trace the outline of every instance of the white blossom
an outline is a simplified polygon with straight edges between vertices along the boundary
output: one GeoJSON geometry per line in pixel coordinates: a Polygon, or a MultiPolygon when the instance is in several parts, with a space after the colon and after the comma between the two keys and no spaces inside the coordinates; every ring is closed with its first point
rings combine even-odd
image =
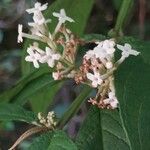
{"type": "Polygon", "coordinates": [[[100,74],[99,73],[95,71],[94,74],[90,73],[87,73],[86,75],[89,80],[91,80],[92,84],[92,85],[95,89],[99,84],[100,86],[103,81],[101,78],[100,74]]]}
{"type": "Polygon", "coordinates": [[[29,14],[34,13],[40,12],[46,10],[48,6],[48,3],[47,3],[43,5],[41,3],[37,2],[36,2],[34,6],[34,8],[31,8],[26,10],[29,14]]]}
{"type": "Polygon", "coordinates": [[[42,13],[40,12],[35,12],[33,16],[33,19],[36,24],[41,25],[45,23],[46,21],[42,13]]]}
{"type": "Polygon", "coordinates": [[[27,49],[27,53],[30,55],[26,56],[25,60],[31,62],[33,62],[33,64],[35,68],[39,68],[39,63],[38,62],[41,58],[41,56],[38,52],[34,51],[34,49],[30,47],[27,49]]]}
{"type": "Polygon", "coordinates": [[[113,109],[117,108],[118,105],[118,101],[116,97],[114,92],[109,92],[108,94],[108,98],[104,100],[103,99],[104,104],[109,104],[112,108],[113,109]]]}
{"type": "Polygon", "coordinates": [[[59,22],[64,23],[67,21],[72,22],[73,22],[75,21],[71,18],[67,16],[66,15],[65,11],[66,10],[62,9],[61,8],[60,13],[53,12],[53,16],[57,17],[59,21],[59,22]]]}
{"type": "Polygon", "coordinates": [[[94,58],[95,58],[95,51],[91,50],[89,50],[89,52],[88,50],[84,56],[85,59],[88,60],[94,58]]]}
{"type": "Polygon", "coordinates": [[[62,9],[61,8],[60,13],[53,12],[53,16],[57,17],[59,21],[55,29],[54,34],[55,35],[58,31],[60,29],[61,25],[67,21],[72,22],[73,22],[75,21],[71,18],[67,16],[66,15],[65,11],[66,10],[62,9]]]}
{"type": "Polygon", "coordinates": [[[46,21],[41,11],[48,9],[47,8],[48,3],[47,5],[47,3],[43,5],[40,4],[42,3],[37,2],[36,4],[35,2],[34,8],[29,9],[25,10],[30,14],[33,13],[33,19],[36,24],[41,25],[45,23],[46,23],[46,21]]]}
{"type": "Polygon", "coordinates": [[[101,59],[102,58],[110,59],[113,55],[115,51],[114,45],[115,47],[115,42],[112,40],[103,40],[105,41],[97,42],[95,43],[98,44],[94,49],[96,57],[97,58],[101,59]]]}
{"type": "Polygon", "coordinates": [[[106,50],[107,54],[113,54],[115,51],[114,45],[115,47],[115,42],[114,41],[110,39],[111,40],[107,40],[103,41],[103,43],[102,47],[106,50]]]}
{"type": "Polygon", "coordinates": [[[131,45],[127,43],[125,43],[124,46],[117,44],[117,48],[122,51],[122,57],[126,58],[130,56],[128,55],[132,55],[137,56],[140,52],[137,51],[132,49],[131,45]]]}
{"type": "Polygon", "coordinates": [[[23,42],[23,34],[22,29],[23,31],[23,25],[19,24],[18,27],[18,43],[23,42]]]}
{"type": "Polygon", "coordinates": [[[53,68],[55,64],[55,61],[59,60],[61,57],[61,55],[56,53],[48,47],[46,47],[46,51],[45,56],[43,56],[40,60],[41,63],[46,63],[47,62],[49,67],[53,68]]]}

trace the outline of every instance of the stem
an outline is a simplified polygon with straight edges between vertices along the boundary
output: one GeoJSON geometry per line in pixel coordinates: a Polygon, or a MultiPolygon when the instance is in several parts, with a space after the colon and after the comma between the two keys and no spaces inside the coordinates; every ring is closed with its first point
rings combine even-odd
{"type": "Polygon", "coordinates": [[[25,139],[30,136],[36,133],[43,132],[43,131],[47,131],[49,129],[45,127],[34,127],[28,130],[20,136],[17,140],[11,147],[11,148],[8,149],[11,150],[12,150],[18,145],[25,139]]]}
{"type": "Polygon", "coordinates": [[[87,87],[84,88],[80,95],[76,98],[68,109],[63,115],[60,120],[59,119],[58,126],[59,128],[63,128],[65,124],[67,124],[70,119],[76,114],[80,107],[80,106],[84,100],[85,100],[92,90],[91,88],[87,86],[87,87]]]}
{"type": "Polygon", "coordinates": [[[114,29],[113,33],[110,32],[110,35],[114,37],[116,37],[120,36],[122,30],[124,26],[124,24],[125,24],[131,9],[133,6],[134,1],[132,0],[123,0],[119,13],[117,19],[114,29]]]}

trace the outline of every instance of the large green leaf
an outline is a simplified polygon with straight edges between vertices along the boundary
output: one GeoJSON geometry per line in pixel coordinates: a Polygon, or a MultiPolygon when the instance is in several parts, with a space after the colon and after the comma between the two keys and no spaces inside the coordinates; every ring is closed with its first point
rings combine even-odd
{"type": "Polygon", "coordinates": [[[92,107],[89,112],[87,117],[84,122],[80,130],[76,139],[76,142],[80,150],[124,150],[129,150],[128,142],[127,142],[126,138],[120,119],[119,115],[117,111],[118,110],[101,110],[93,106],[92,107]]]}
{"type": "Polygon", "coordinates": [[[34,123],[37,119],[36,115],[33,112],[25,110],[25,109],[19,106],[13,104],[1,103],[0,106],[0,121],[10,121],[14,120],[17,121],[21,121],[30,123],[34,123]]]}
{"type": "Polygon", "coordinates": [[[128,138],[130,146],[130,149],[135,150],[146,150],[150,149],[149,138],[150,140],[150,125],[149,127],[150,121],[150,109],[149,111],[150,103],[150,92],[149,94],[150,88],[150,58],[150,51],[149,53],[150,46],[150,42],[145,42],[130,38],[122,38],[122,42],[127,42],[131,44],[133,48],[141,52],[140,56],[136,57],[132,57],[126,60],[121,66],[116,73],[115,82],[117,94],[120,104],[120,114],[125,128],[126,134],[128,138]]]}
{"type": "Polygon", "coordinates": [[[75,144],[71,141],[63,131],[56,130],[56,131],[49,132],[40,136],[41,137],[36,138],[33,142],[29,148],[29,150],[77,150],[77,148],[75,144]]]}
{"type": "MultiPolygon", "coordinates": [[[[120,112],[122,119],[124,125],[126,130],[126,134],[130,142],[130,148],[133,150],[148,150],[150,149],[150,145],[149,141],[150,137],[150,89],[150,65],[145,63],[145,58],[143,62],[143,60],[139,58],[131,58],[133,59],[128,59],[119,69],[116,74],[116,78],[115,82],[116,84],[117,96],[119,100],[120,104],[120,112]]],[[[143,53],[142,57],[147,54],[148,56],[150,52],[146,53],[143,50],[142,54],[143,53]]]]}

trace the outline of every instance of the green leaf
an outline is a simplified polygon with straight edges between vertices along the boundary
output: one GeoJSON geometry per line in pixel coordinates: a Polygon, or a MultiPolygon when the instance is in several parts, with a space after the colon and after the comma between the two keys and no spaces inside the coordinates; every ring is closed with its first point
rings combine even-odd
{"type": "Polygon", "coordinates": [[[37,119],[34,113],[30,111],[28,111],[21,107],[13,104],[1,103],[0,106],[0,121],[10,121],[14,120],[17,121],[21,121],[30,123],[34,123],[37,119]]]}
{"type": "Polygon", "coordinates": [[[30,73],[24,77],[10,89],[6,91],[0,95],[0,99],[1,103],[3,101],[9,101],[13,99],[13,97],[15,97],[25,86],[33,80],[43,75],[43,74],[50,73],[51,71],[50,69],[43,67],[43,68],[38,69],[40,70],[36,70],[30,73]]]}
{"type": "MultiPolygon", "coordinates": [[[[68,28],[74,33],[78,35],[78,36],[83,34],[84,30],[86,26],[86,23],[91,11],[92,7],[94,3],[94,0],[72,0],[74,1],[68,0],[57,0],[49,6],[46,12],[45,16],[47,19],[50,18],[52,19],[52,21],[49,25],[49,28],[51,31],[54,30],[55,27],[58,21],[57,18],[53,17],[52,14],[54,11],[59,13],[60,9],[64,8],[66,12],[67,15],[75,20],[75,23],[66,23],[68,28]]],[[[27,63],[24,59],[27,53],[26,52],[27,47],[31,41],[32,40],[27,40],[25,43],[23,52],[22,63],[22,71],[23,75],[27,74],[28,73],[32,70],[34,69],[28,61],[27,63]]]]}
{"type": "Polygon", "coordinates": [[[84,122],[78,134],[76,139],[76,143],[78,146],[79,150],[111,150],[129,150],[128,142],[127,142],[126,138],[117,110],[100,110],[100,109],[95,107],[93,105],[89,112],[87,117],[84,122]]]}
{"type": "MultiPolygon", "coordinates": [[[[14,96],[13,99],[15,102],[16,103],[22,105],[26,103],[32,95],[33,94],[37,92],[38,92],[43,89],[44,91],[45,87],[49,86],[51,89],[52,90],[54,85],[58,84],[61,81],[57,81],[53,80],[53,79],[49,74],[45,74],[33,80],[29,83],[16,95],[15,94],[15,98],[14,96]]],[[[37,102],[38,104],[38,101],[37,102]]]]}
{"type": "Polygon", "coordinates": [[[36,112],[45,112],[47,109],[52,103],[56,94],[61,87],[62,86],[62,82],[58,83],[53,85],[54,86],[48,85],[46,86],[40,90],[39,90],[36,92],[31,96],[30,97],[30,101],[32,108],[33,111],[36,112]]]}
{"type": "MultiPolygon", "coordinates": [[[[127,136],[130,142],[130,148],[133,150],[146,150],[150,149],[150,142],[149,144],[150,134],[150,104],[150,65],[145,63],[145,58],[144,61],[141,58],[140,60],[140,56],[136,58],[131,58],[126,61],[119,69],[116,74],[116,81],[115,79],[117,95],[120,103],[120,112],[124,126],[125,127],[127,136]]],[[[142,57],[147,53],[143,52],[142,57]]],[[[149,52],[146,54],[149,55],[149,52]]]]}
{"type": "Polygon", "coordinates": [[[29,148],[29,150],[77,150],[77,148],[75,144],[71,141],[72,140],[68,138],[66,134],[62,131],[56,130],[58,131],[47,132],[49,133],[44,134],[39,137],[35,139],[29,148]]]}

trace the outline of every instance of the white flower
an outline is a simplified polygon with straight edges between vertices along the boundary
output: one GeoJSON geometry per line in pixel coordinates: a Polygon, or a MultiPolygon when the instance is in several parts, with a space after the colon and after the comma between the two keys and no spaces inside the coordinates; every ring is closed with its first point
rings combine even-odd
{"type": "Polygon", "coordinates": [[[102,58],[107,58],[108,54],[107,54],[106,50],[101,47],[98,46],[93,49],[95,50],[93,50],[96,57],[97,58],[101,59],[102,58]]]}
{"type": "Polygon", "coordinates": [[[111,40],[107,40],[103,41],[103,46],[102,47],[106,50],[107,54],[113,54],[115,51],[115,47],[114,49],[115,43],[114,41],[110,39],[111,40]]]}
{"type": "Polygon", "coordinates": [[[72,22],[73,22],[75,21],[71,18],[67,16],[66,15],[65,11],[66,10],[62,9],[61,8],[60,13],[53,12],[53,16],[57,17],[59,21],[59,22],[64,23],[67,21],[72,22]]]}
{"type": "Polygon", "coordinates": [[[107,56],[105,55],[112,55],[115,51],[115,47],[114,49],[115,43],[112,39],[109,40],[105,40],[100,42],[96,42],[96,44],[98,44],[95,48],[96,51],[100,51],[100,52],[102,56],[100,57],[104,57],[103,58],[107,56]]]}
{"type": "Polygon", "coordinates": [[[99,84],[100,86],[103,81],[101,78],[100,74],[99,73],[95,71],[94,74],[90,73],[87,73],[86,75],[89,80],[91,80],[92,84],[92,86],[96,88],[99,84]]]}
{"type": "Polygon", "coordinates": [[[84,56],[85,59],[88,60],[94,58],[95,58],[95,51],[91,50],[89,50],[89,52],[88,50],[84,56]]]}
{"type": "Polygon", "coordinates": [[[23,42],[23,34],[22,29],[23,31],[23,25],[19,24],[18,27],[18,43],[23,42]]]}
{"type": "Polygon", "coordinates": [[[48,3],[47,5],[47,3],[43,5],[40,4],[42,3],[37,2],[36,4],[35,2],[34,8],[29,9],[25,10],[30,14],[33,13],[33,19],[36,24],[41,25],[45,23],[46,23],[46,21],[41,11],[48,9],[47,8],[48,3]]]}
{"type": "Polygon", "coordinates": [[[33,62],[33,64],[35,68],[39,68],[39,64],[38,61],[40,60],[41,56],[38,52],[34,52],[34,50],[30,47],[27,49],[27,53],[30,55],[26,56],[25,60],[31,62],[33,62]]]}
{"type": "Polygon", "coordinates": [[[47,9],[48,5],[48,3],[47,3],[43,5],[40,4],[42,3],[36,2],[34,6],[34,8],[28,9],[26,10],[29,14],[43,11],[47,9]]]}
{"type": "Polygon", "coordinates": [[[42,13],[40,12],[35,12],[33,16],[33,19],[36,24],[41,25],[45,23],[46,21],[42,13]]]}
{"type": "Polygon", "coordinates": [[[53,68],[55,64],[55,61],[60,59],[61,57],[61,55],[56,53],[48,47],[46,47],[46,52],[45,56],[43,56],[40,60],[41,63],[46,63],[47,62],[49,66],[49,67],[53,68]]]}
{"type": "Polygon", "coordinates": [[[117,108],[118,104],[118,101],[116,97],[114,92],[109,92],[108,95],[109,98],[108,98],[104,100],[103,99],[104,104],[109,104],[112,108],[113,109],[117,108]]]}
{"type": "Polygon", "coordinates": [[[122,57],[126,58],[130,56],[128,55],[132,55],[137,56],[140,52],[137,51],[132,49],[131,45],[127,43],[126,42],[124,46],[117,44],[117,48],[122,51],[122,57]]]}
{"type": "Polygon", "coordinates": [[[105,64],[106,59],[108,61],[110,61],[113,57],[113,55],[115,51],[114,45],[115,47],[115,42],[111,39],[109,40],[105,40],[100,42],[96,42],[96,44],[99,44],[94,48],[93,52],[94,50],[93,54],[94,53],[96,58],[98,58],[105,64]]]}

